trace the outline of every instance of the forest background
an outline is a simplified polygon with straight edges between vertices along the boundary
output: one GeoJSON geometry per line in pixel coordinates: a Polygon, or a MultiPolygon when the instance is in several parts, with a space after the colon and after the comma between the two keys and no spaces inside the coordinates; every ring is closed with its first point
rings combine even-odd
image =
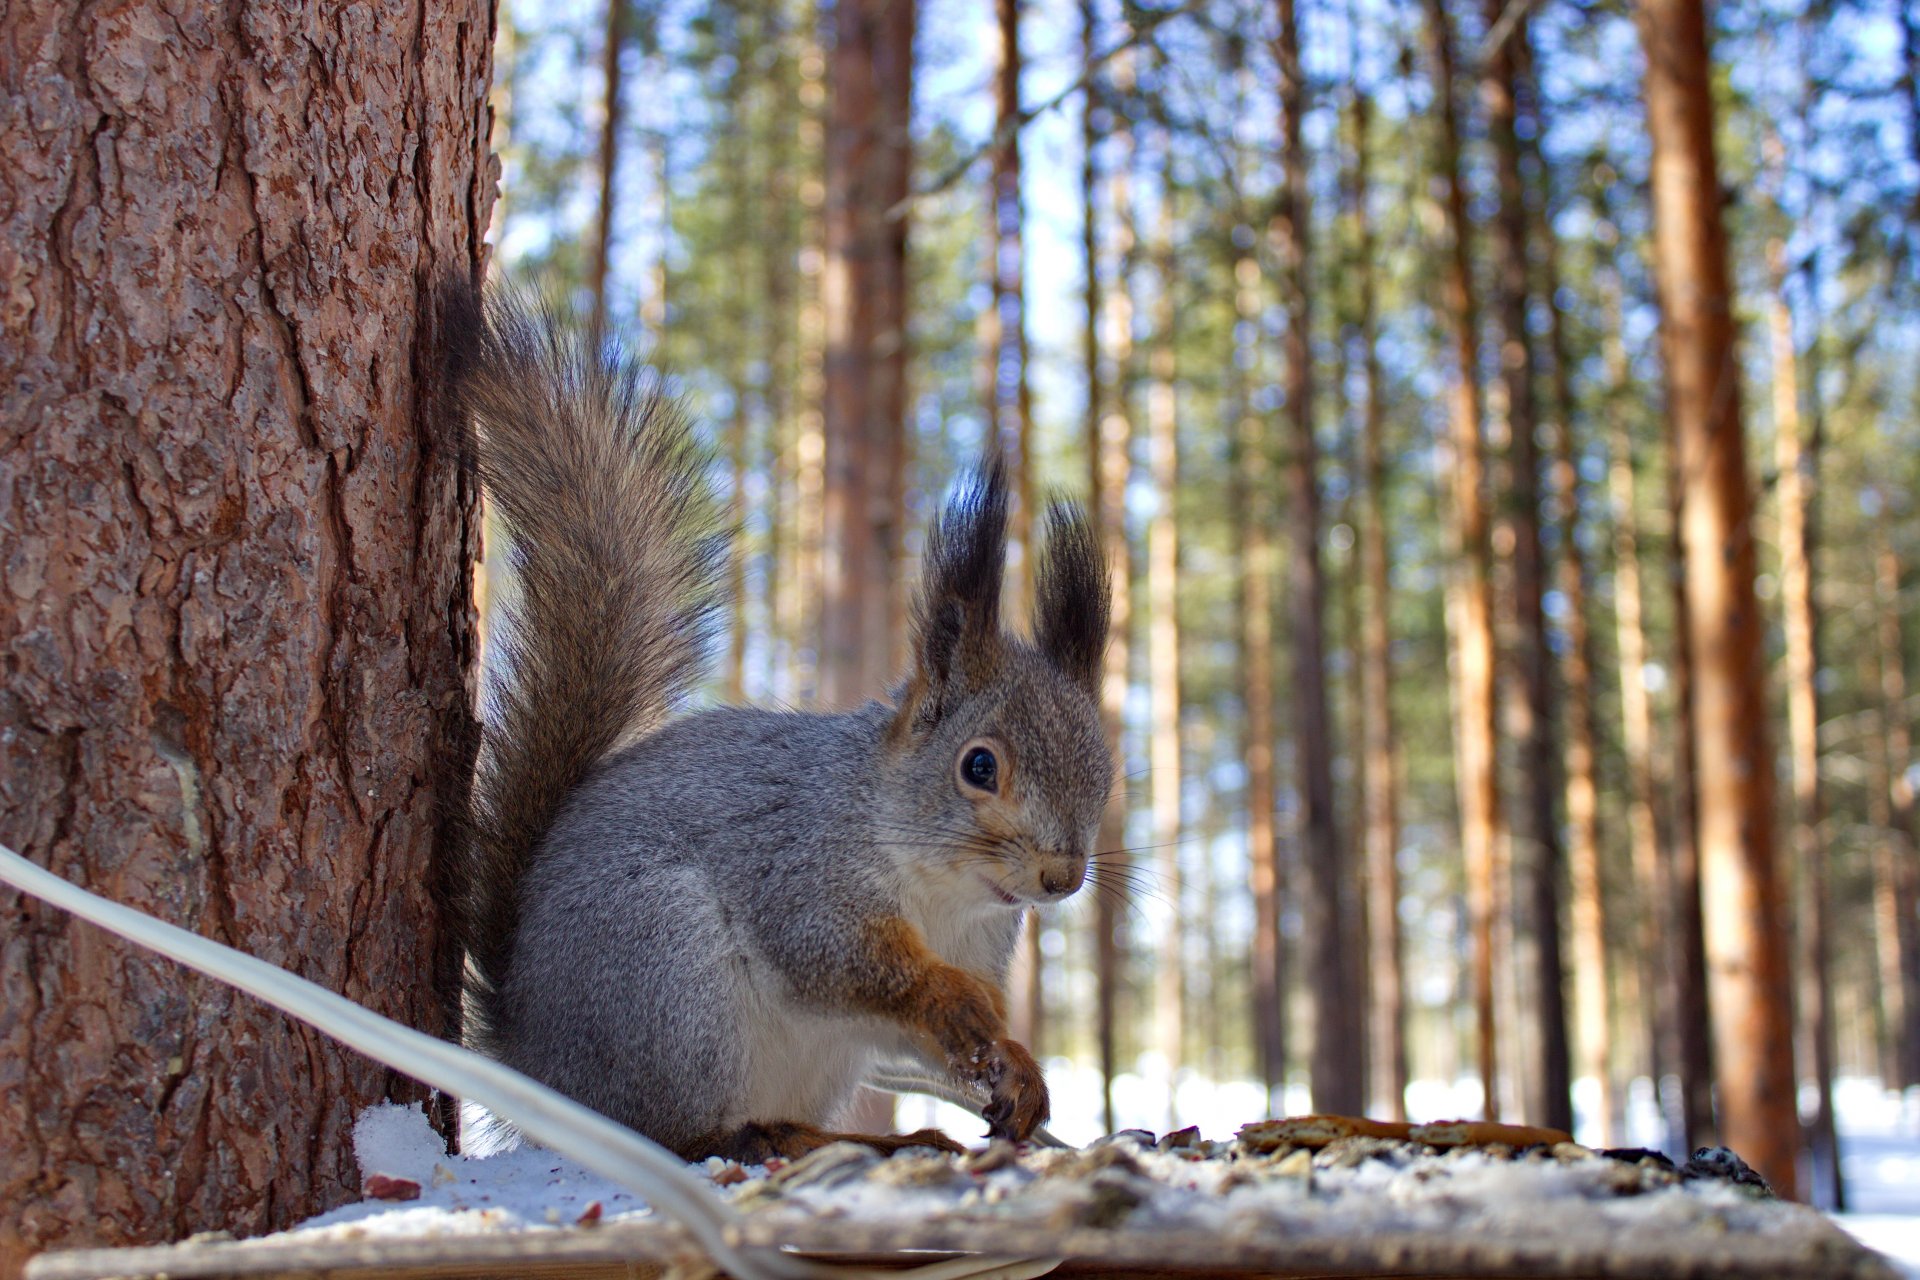
{"type": "MultiPolygon", "coordinates": [[[[1916,221],[1920,218],[1920,12],[1895,0],[1809,5],[1194,0],[1172,7],[877,0],[532,4],[280,1],[223,10],[150,1],[14,0],[0,47],[0,841],[61,876],[286,968],[429,1033],[456,1036],[459,962],[440,893],[471,768],[485,579],[478,496],[441,397],[437,283],[451,274],[542,276],[656,348],[715,449],[714,478],[743,530],[711,696],[845,704],[884,687],[927,511],[995,433],[1021,477],[1011,592],[1025,594],[1026,515],[1047,488],[1082,498],[1108,545],[1118,618],[1103,700],[1125,764],[1092,890],[1036,922],[1013,985],[1019,1032],[1046,1056],[1061,1129],[1237,1123],[1269,1110],[1491,1115],[1573,1126],[1589,1142],[1730,1143],[1784,1192],[1839,1203],[1835,1092],[1913,1130],[1920,1101],[1920,883],[1912,731],[1916,221]]],[[[11,892],[0,896],[0,1277],[46,1247],[275,1230],[359,1195],[350,1134],[361,1107],[420,1088],[240,996],[11,892]]]]}
{"type": "Polygon", "coordinates": [[[1920,139],[1920,15],[1898,2],[1726,0],[1690,44],[1684,5],[1195,0],[1176,6],[920,0],[615,0],[610,4],[513,2],[502,12],[496,71],[497,267],[554,281],[646,342],[707,428],[741,534],[715,697],[847,703],[895,665],[903,596],[927,515],[957,470],[997,437],[1020,475],[1015,584],[1036,495],[1064,490],[1095,512],[1113,560],[1117,626],[1105,701],[1125,766],[1093,893],[1035,920],[1014,979],[1017,1033],[1103,1094],[1086,1123],[1186,1123],[1225,1081],[1258,1081],[1276,1106],[1390,1114],[1468,1109],[1681,1151],[1721,1134],[1781,1185],[1838,1205],[1834,1076],[1920,1085],[1920,971],[1911,698],[1920,139]],[[1709,177],[1655,186],[1661,120],[1709,177]]]}

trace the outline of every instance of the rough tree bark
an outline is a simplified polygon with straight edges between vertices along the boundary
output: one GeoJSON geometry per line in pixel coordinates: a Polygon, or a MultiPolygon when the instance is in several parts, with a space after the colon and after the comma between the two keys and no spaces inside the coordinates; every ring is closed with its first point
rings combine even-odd
{"type": "MultiPolygon", "coordinates": [[[[455,970],[433,900],[443,827],[471,763],[472,559],[479,538],[474,497],[435,409],[433,281],[477,273],[496,175],[486,142],[493,21],[489,5],[251,6],[241,12],[51,1],[11,5],[0,53],[0,279],[7,281],[0,355],[0,664],[0,840],[85,886],[278,964],[414,1026],[445,1033],[455,970]]],[[[49,1245],[135,1244],[217,1227],[244,1233],[280,1227],[356,1194],[350,1130],[357,1109],[384,1096],[419,1096],[402,1080],[246,998],[10,893],[0,898],[0,1275],[49,1245]]]]}
{"type": "Polygon", "coordinates": [[[1637,13],[1646,59],[1645,91],[1653,158],[1654,261],[1659,288],[1670,416],[1684,494],[1682,533],[1693,669],[1692,730],[1697,787],[1697,832],[1722,1137],[1788,1198],[1796,1193],[1796,1116],[1784,905],[1774,847],[1773,785],[1759,614],[1753,587],[1755,554],[1735,351],[1735,327],[1713,138],[1710,61],[1702,0],[1646,0],[1637,13]]]}
{"type": "Polygon", "coordinates": [[[1451,22],[1443,0],[1425,0],[1425,26],[1440,132],[1438,162],[1447,244],[1442,273],[1442,307],[1455,358],[1450,413],[1453,475],[1452,534],[1457,565],[1448,613],[1457,674],[1456,765],[1472,939],[1470,964],[1477,1065],[1485,1093],[1485,1118],[1498,1119],[1500,1096],[1495,1034],[1493,945],[1496,853],[1503,836],[1497,768],[1494,647],[1481,395],[1477,374],[1477,316],[1473,287],[1465,191],[1460,172],[1460,132],[1454,94],[1454,58],[1451,22]]]}
{"type": "Polygon", "coordinates": [[[834,7],[835,41],[829,64],[825,229],[827,259],[822,294],[825,340],[822,420],[824,452],[823,603],[819,694],[829,706],[850,706],[874,694],[876,674],[894,670],[905,605],[898,577],[903,516],[907,341],[907,217],[900,210],[909,193],[911,162],[910,111],[916,5],[910,0],[850,0],[834,7]]]}

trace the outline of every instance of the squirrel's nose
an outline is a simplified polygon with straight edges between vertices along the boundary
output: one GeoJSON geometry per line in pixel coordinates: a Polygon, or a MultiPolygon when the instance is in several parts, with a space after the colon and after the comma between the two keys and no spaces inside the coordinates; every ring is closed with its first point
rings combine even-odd
{"type": "Polygon", "coordinates": [[[1082,856],[1064,860],[1061,864],[1042,868],[1040,880],[1043,891],[1050,896],[1064,897],[1076,891],[1084,882],[1086,870],[1086,860],[1082,856]]]}

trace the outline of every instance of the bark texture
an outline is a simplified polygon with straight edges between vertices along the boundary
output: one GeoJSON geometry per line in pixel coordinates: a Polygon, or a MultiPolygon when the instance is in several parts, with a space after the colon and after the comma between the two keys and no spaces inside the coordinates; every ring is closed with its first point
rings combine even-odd
{"type": "Polygon", "coordinates": [[[1735,330],[1716,162],[1705,15],[1700,0],[1648,0],[1637,13],[1647,60],[1645,87],[1653,157],[1654,257],[1659,289],[1670,414],[1684,498],[1681,529],[1693,672],[1692,733],[1698,808],[1696,822],[1722,1136],[1783,1195],[1794,1196],[1796,1128],[1785,909],[1774,846],[1773,782],[1758,607],[1754,592],[1755,552],[1735,349],[1735,330]]]}
{"type": "MultiPolygon", "coordinates": [[[[411,1025],[442,1033],[452,974],[432,896],[444,816],[469,768],[475,500],[434,422],[432,282],[477,270],[496,172],[486,149],[493,16],[488,4],[325,6],[286,2],[235,9],[33,2],[10,5],[0,46],[0,316],[0,664],[0,839],[84,886],[283,966],[411,1025]]],[[[218,1227],[245,1233],[281,1227],[357,1192],[349,1129],[359,1107],[412,1087],[276,1013],[21,897],[0,893],[0,1275],[46,1246],[147,1242],[218,1227]]]]}

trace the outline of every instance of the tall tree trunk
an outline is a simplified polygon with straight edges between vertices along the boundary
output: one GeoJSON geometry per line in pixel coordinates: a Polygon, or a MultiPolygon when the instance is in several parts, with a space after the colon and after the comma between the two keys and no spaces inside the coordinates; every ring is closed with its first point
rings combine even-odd
{"type": "Polygon", "coordinates": [[[1355,161],[1354,202],[1358,237],[1359,313],[1365,393],[1361,462],[1360,562],[1363,587],[1360,631],[1365,841],[1368,917],[1369,1034],[1372,1102],[1386,1101],[1394,1119],[1406,1119],[1406,1090],[1409,1082],[1397,859],[1400,836],[1398,791],[1399,764],[1392,706],[1390,556],[1386,522],[1385,410],[1377,335],[1376,243],[1369,209],[1371,99],[1364,90],[1356,90],[1353,104],[1355,161]]]}
{"type": "Polygon", "coordinates": [[[1291,530],[1288,559],[1296,755],[1300,770],[1302,864],[1305,871],[1304,936],[1314,1037],[1310,1067],[1314,1106],[1319,1111],[1352,1114],[1364,1109],[1364,1086],[1342,925],[1349,912],[1334,811],[1332,772],[1333,749],[1325,670],[1325,583],[1319,552],[1318,452],[1314,434],[1310,288],[1309,159],[1301,134],[1307,98],[1294,0],[1277,0],[1283,191],[1273,226],[1281,264],[1281,288],[1288,317],[1283,349],[1289,434],[1287,484],[1291,530]]]}
{"type": "Polygon", "coordinates": [[[1697,720],[1693,612],[1684,553],[1687,494],[1686,471],[1674,420],[1669,412],[1667,423],[1671,580],[1674,642],[1673,661],[1674,707],[1669,862],[1660,870],[1665,916],[1671,928],[1668,959],[1672,973],[1672,1023],[1683,1149],[1690,1150],[1716,1138],[1714,1099],[1714,1039],[1709,1012],[1709,982],[1702,895],[1698,748],[1694,732],[1697,720]]]}
{"type": "Polygon", "coordinates": [[[1828,928],[1828,880],[1823,836],[1824,802],[1819,776],[1818,618],[1814,596],[1815,510],[1821,442],[1817,418],[1803,446],[1793,321],[1786,297],[1785,245],[1776,238],[1767,247],[1772,289],[1768,308],[1771,345],[1780,552],[1793,809],[1792,845],[1800,875],[1799,910],[1796,933],[1801,1041],[1817,1090],[1816,1112],[1810,1134],[1814,1199],[1824,1208],[1841,1209],[1845,1203],[1832,1101],[1834,1044],[1828,928]]]}
{"type": "MultiPolygon", "coordinates": [[[[1874,836],[1871,856],[1874,963],[1870,997],[1874,1019],[1878,1076],[1886,1089],[1903,1088],[1902,1030],[1906,1023],[1900,942],[1901,933],[1895,881],[1902,840],[1893,823],[1888,753],[1889,722],[1883,696],[1882,656],[1879,643],[1860,655],[1861,686],[1871,692],[1866,714],[1868,742],[1865,750],[1867,819],[1874,836]]],[[[1876,634],[1884,626],[1876,591],[1876,634]]],[[[1877,556],[1877,541],[1869,554],[1877,556]]]]}
{"type": "MultiPolygon", "coordinates": [[[[996,76],[997,130],[1002,142],[994,150],[990,182],[990,344],[985,351],[988,421],[996,427],[1001,446],[1013,459],[1017,492],[1009,530],[1019,558],[1011,615],[1023,617],[1032,598],[1034,560],[1032,538],[1034,498],[1033,441],[1028,345],[1024,304],[1024,253],[1020,139],[1020,87],[1022,63],[1019,39],[1020,0],[996,0],[1000,60],[996,76]]],[[[1041,920],[1037,911],[1028,911],[1011,980],[1013,1000],[1011,1019],[1014,1034],[1036,1055],[1040,1054],[1044,1011],[1043,958],[1040,949],[1041,920]]]]}
{"type": "MultiPolygon", "coordinates": [[[[1274,634],[1271,442],[1265,419],[1253,410],[1248,371],[1258,368],[1258,318],[1263,305],[1262,280],[1251,227],[1246,227],[1246,245],[1234,260],[1235,348],[1232,363],[1237,430],[1234,443],[1239,655],[1245,703],[1244,742],[1247,853],[1254,912],[1249,989],[1256,1067],[1265,1089],[1270,1113],[1279,1115],[1283,1100],[1287,1055],[1284,978],[1279,927],[1284,878],[1276,821],[1274,634]]],[[[1245,112],[1251,75],[1242,54],[1235,69],[1237,108],[1245,112]]],[[[1253,168],[1243,146],[1235,157],[1243,178],[1253,168]]]]}
{"type": "MultiPolygon", "coordinates": [[[[828,66],[824,226],[826,263],[820,292],[824,335],[821,429],[822,481],[819,696],[828,706],[851,707],[878,692],[877,683],[898,667],[905,603],[900,577],[906,460],[907,220],[903,210],[911,185],[910,117],[916,8],[914,0],[843,0],[834,7],[835,42],[828,66]]],[[[849,1123],[869,1131],[891,1127],[892,1100],[871,1090],[863,1094],[849,1123]]]]}
{"type": "MultiPolygon", "coordinates": [[[[1102,714],[1109,740],[1124,773],[1124,713],[1129,690],[1133,613],[1133,555],[1126,525],[1128,488],[1131,484],[1133,436],[1131,396],[1133,364],[1131,266],[1136,241],[1131,188],[1135,137],[1123,114],[1112,114],[1121,157],[1111,167],[1106,204],[1116,215],[1104,269],[1090,273],[1089,292],[1097,292],[1101,274],[1108,280],[1099,321],[1105,355],[1090,386],[1090,423],[1098,405],[1098,450],[1092,459],[1093,511],[1099,527],[1109,571],[1111,601],[1110,634],[1102,680],[1102,714]]],[[[1103,1082],[1102,1123],[1109,1133],[1118,1126],[1111,1088],[1118,1071],[1118,1008],[1123,986],[1123,909],[1129,884],[1129,855],[1124,851],[1130,794],[1123,777],[1102,817],[1096,872],[1100,878],[1096,900],[1097,1041],[1103,1082]]],[[[1096,17],[1092,0],[1083,0],[1083,55],[1089,83],[1107,89],[1109,82],[1097,78],[1095,60],[1096,17]]],[[[1132,90],[1132,55],[1123,52],[1112,63],[1111,87],[1117,94],[1132,90]]],[[[1093,158],[1106,109],[1091,109],[1086,123],[1088,156],[1093,158]]],[[[1084,192],[1089,244],[1097,242],[1096,211],[1088,187],[1084,192]]]]}
{"type": "MultiPolygon", "coordinates": [[[[1572,1126],[1571,1087],[1560,932],[1558,876],[1563,857],[1556,808],[1555,742],[1551,681],[1552,656],[1544,614],[1545,560],[1541,542],[1535,358],[1528,323],[1530,280],[1527,198],[1521,171],[1517,73],[1528,37],[1523,16],[1489,56],[1481,83],[1494,155],[1499,201],[1493,228],[1500,341],[1499,382],[1508,435],[1500,542],[1510,547],[1518,692],[1508,709],[1509,730],[1528,766],[1511,850],[1517,873],[1514,959],[1526,1026],[1524,1042],[1535,1058],[1525,1073],[1527,1114],[1532,1121],[1568,1131],[1572,1126]]],[[[1510,0],[1486,0],[1488,26],[1500,23],[1510,0]]]]}
{"type": "Polygon", "coordinates": [[[1795,1107],[1785,917],[1773,838],[1773,759],[1769,751],[1760,621],[1753,585],[1755,556],[1734,343],[1734,320],[1713,138],[1710,66],[1702,0],[1646,0],[1637,13],[1646,56],[1646,96],[1653,160],[1654,258],[1660,297],[1670,416],[1685,499],[1681,527],[1693,665],[1692,733],[1698,796],[1697,828],[1722,1136],[1785,1196],[1795,1195],[1795,1107]]]}
{"type": "Polygon", "coordinates": [[[846,0],[834,7],[835,40],[829,66],[825,226],[827,258],[822,301],[825,322],[823,592],[819,694],[829,706],[851,706],[876,692],[877,674],[894,670],[902,603],[898,584],[904,497],[907,334],[907,218],[894,212],[908,197],[911,165],[910,113],[915,15],[914,0],[846,0]]]}
{"type": "Polygon", "coordinates": [[[1497,766],[1494,645],[1481,398],[1476,368],[1478,324],[1473,288],[1465,191],[1460,172],[1460,136],[1454,94],[1454,60],[1451,25],[1443,0],[1426,0],[1426,30],[1440,130],[1438,165],[1444,190],[1443,213],[1448,243],[1442,274],[1443,311],[1455,357],[1451,410],[1453,487],[1452,530],[1457,566],[1449,613],[1456,668],[1456,764],[1472,938],[1471,985],[1476,1024],[1476,1061],[1485,1093],[1485,1116],[1498,1119],[1499,1085],[1495,1030],[1493,946],[1497,849],[1503,838],[1497,766]]]}
{"type": "Polygon", "coordinates": [[[616,202],[616,181],[620,139],[624,121],[622,93],[622,57],[626,44],[628,0],[607,0],[603,37],[602,65],[603,85],[603,111],[598,143],[598,199],[594,238],[589,266],[590,324],[595,332],[603,332],[607,321],[607,284],[616,202]]]}
{"type": "Polygon", "coordinates": [[[1891,830],[1876,861],[1877,893],[1886,896],[1892,907],[1891,943],[1897,957],[1897,982],[1882,991],[1890,1021],[1894,1026],[1900,1067],[1899,1088],[1920,1084],[1920,916],[1920,832],[1916,832],[1915,796],[1909,773],[1912,761],[1911,719],[1907,704],[1900,560],[1883,520],[1875,523],[1875,572],[1879,617],[1878,632],[1891,830]]]}
{"type": "Polygon", "coordinates": [[[1550,483],[1558,512],[1559,586],[1566,603],[1566,644],[1561,666],[1565,709],[1565,791],[1575,988],[1575,1014],[1582,1071],[1595,1081],[1599,1090],[1595,1126],[1603,1142],[1616,1146],[1621,1140],[1621,1107],[1612,1059],[1612,1029],[1603,856],[1599,824],[1599,793],[1593,686],[1594,656],[1589,617],[1589,570],[1580,539],[1585,508],[1574,427],[1578,409],[1573,384],[1573,365],[1559,301],[1560,255],[1553,220],[1551,180],[1541,143],[1548,123],[1538,97],[1538,73],[1530,66],[1527,74],[1535,92],[1534,129],[1529,146],[1534,152],[1540,178],[1537,235],[1541,247],[1542,291],[1549,320],[1548,339],[1553,368],[1552,406],[1554,451],[1550,483]]]}
{"type": "MultiPolygon", "coordinates": [[[[357,17],[327,6],[224,15],[136,2],[106,9],[56,2],[11,7],[0,98],[42,103],[35,129],[11,129],[0,146],[10,183],[0,253],[11,296],[0,351],[0,559],[9,567],[0,624],[0,841],[90,889],[266,959],[415,1027],[447,1035],[458,971],[435,901],[446,824],[471,768],[476,500],[437,400],[440,334],[430,282],[477,275],[496,175],[486,138],[492,19],[488,5],[388,6],[357,17]],[[405,38],[365,41],[362,21],[405,38]]],[[[282,1227],[358,1195],[350,1132],[361,1107],[416,1088],[270,1009],[7,891],[0,895],[0,1063],[0,1276],[46,1247],[146,1243],[216,1228],[248,1233],[282,1227]]]]}
{"type": "Polygon", "coordinates": [[[1161,186],[1153,253],[1156,266],[1152,349],[1150,354],[1147,417],[1151,476],[1158,503],[1148,529],[1149,667],[1152,716],[1150,748],[1153,837],[1158,852],[1159,889],[1172,910],[1160,942],[1156,973],[1155,1042],[1166,1064],[1169,1084],[1168,1124],[1178,1127],[1176,1092],[1183,1065],[1185,1017],[1185,931],[1181,847],[1181,739],[1180,631],[1178,614],[1179,538],[1177,507],[1179,479],[1174,228],[1170,133],[1161,132],[1161,186]]]}
{"type": "Polygon", "coordinates": [[[1609,440],[1609,488],[1613,526],[1615,630],[1622,715],[1622,745],[1628,772],[1628,831],[1637,911],[1634,934],[1637,943],[1640,987],[1644,997],[1646,1067],[1657,1097],[1665,1069],[1674,1062],[1672,966],[1665,960],[1670,951],[1669,895],[1664,888],[1668,859],[1657,816],[1659,799],[1655,766],[1651,700],[1646,681],[1648,654],[1639,548],[1640,536],[1633,442],[1626,411],[1626,398],[1633,393],[1622,329],[1622,305],[1618,273],[1610,270],[1603,275],[1607,317],[1604,342],[1609,440]]]}

